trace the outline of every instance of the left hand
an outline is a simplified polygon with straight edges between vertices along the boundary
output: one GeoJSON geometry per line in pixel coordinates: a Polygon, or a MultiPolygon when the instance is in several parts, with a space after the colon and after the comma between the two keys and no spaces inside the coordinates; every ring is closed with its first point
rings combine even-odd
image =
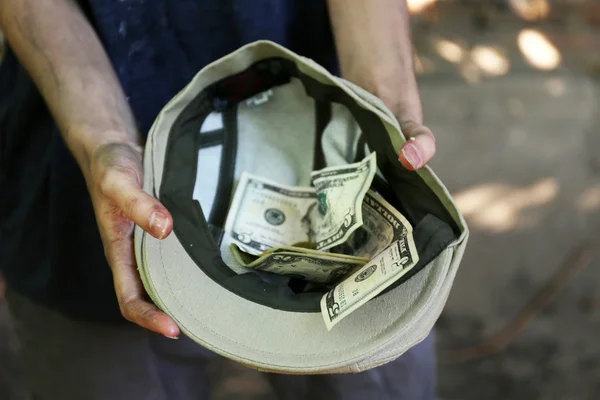
{"type": "Polygon", "coordinates": [[[406,169],[413,170],[417,170],[428,164],[435,154],[436,148],[435,137],[429,128],[414,120],[410,119],[403,120],[399,119],[400,127],[407,141],[403,146],[399,154],[399,160],[406,169]]]}
{"type": "Polygon", "coordinates": [[[356,84],[381,99],[399,120],[402,131],[408,140],[398,156],[403,166],[410,170],[417,170],[429,163],[435,153],[435,139],[431,131],[422,124],[422,112],[419,92],[414,69],[414,53],[411,39],[410,16],[406,1],[390,0],[354,0],[351,7],[346,0],[327,0],[342,77],[356,84]]]}

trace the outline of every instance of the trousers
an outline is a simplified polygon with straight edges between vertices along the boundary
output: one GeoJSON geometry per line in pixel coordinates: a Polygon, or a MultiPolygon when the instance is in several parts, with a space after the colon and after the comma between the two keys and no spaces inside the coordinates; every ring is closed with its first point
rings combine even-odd
{"type": "Polygon", "coordinates": [[[248,400],[326,400],[435,400],[436,386],[435,333],[397,359],[382,366],[356,374],[308,375],[286,375],[258,372],[227,360],[211,352],[184,336],[174,341],[131,324],[111,324],[72,320],[33,302],[8,288],[6,297],[13,328],[18,344],[18,356],[32,400],[221,400],[225,399],[248,400]]]}

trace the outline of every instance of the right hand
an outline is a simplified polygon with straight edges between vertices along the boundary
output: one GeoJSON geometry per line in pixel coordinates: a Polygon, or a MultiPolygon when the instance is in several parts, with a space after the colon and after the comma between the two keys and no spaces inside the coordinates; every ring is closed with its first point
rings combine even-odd
{"type": "Polygon", "coordinates": [[[142,152],[140,147],[134,143],[113,142],[102,145],[96,149],[90,158],[89,170],[86,178],[92,201],[107,260],[112,271],[116,293],[121,312],[126,319],[140,326],[170,338],[177,338],[180,334],[180,329],[170,317],[161,311],[148,299],[137,270],[133,241],[134,223],[156,238],[163,239],[171,233],[173,225],[172,216],[159,201],[142,190],[142,152]]]}

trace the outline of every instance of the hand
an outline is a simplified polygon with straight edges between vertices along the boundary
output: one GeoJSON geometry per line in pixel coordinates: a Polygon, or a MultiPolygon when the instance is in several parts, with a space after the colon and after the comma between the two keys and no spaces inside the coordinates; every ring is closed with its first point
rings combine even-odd
{"type": "Polygon", "coordinates": [[[121,312],[126,319],[142,327],[171,338],[177,338],[180,333],[179,328],[172,319],[151,303],[147,297],[137,269],[133,244],[134,223],[158,239],[163,239],[171,233],[173,224],[171,215],[159,201],[142,190],[142,151],[136,144],[112,142],[101,146],[92,155],[88,173],[86,177],[107,259],[112,271],[116,293],[121,312]]]}
{"type": "Polygon", "coordinates": [[[66,144],[77,161],[85,177],[93,204],[107,259],[112,270],[118,300],[124,316],[139,325],[167,336],[176,337],[180,331],[175,323],[145,298],[142,284],[136,270],[132,238],[134,222],[156,237],[166,237],[172,229],[172,218],[161,204],[141,190],[141,152],[135,141],[136,122],[116,73],[100,39],[84,13],[73,1],[1,0],[0,5],[0,26],[16,55],[35,83],[49,108],[66,144]]]}
{"type": "Polygon", "coordinates": [[[399,159],[403,166],[410,170],[418,170],[428,163],[435,154],[435,139],[430,130],[422,124],[422,112],[418,86],[414,69],[414,52],[411,39],[410,16],[406,1],[388,0],[355,0],[350,8],[345,0],[327,0],[340,67],[341,76],[380,98],[398,118],[404,135],[409,139],[400,152],[399,159]]]}
{"type": "Polygon", "coordinates": [[[435,138],[430,129],[423,125],[413,120],[401,120],[400,125],[402,132],[408,140],[402,148],[399,155],[399,159],[403,166],[410,170],[417,170],[421,168],[429,162],[435,154],[436,150],[435,138]]]}

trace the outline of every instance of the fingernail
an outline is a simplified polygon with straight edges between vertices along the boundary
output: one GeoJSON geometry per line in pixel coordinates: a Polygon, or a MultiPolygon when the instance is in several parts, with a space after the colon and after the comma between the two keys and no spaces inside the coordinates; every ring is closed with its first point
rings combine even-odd
{"type": "Polygon", "coordinates": [[[420,168],[422,164],[422,158],[419,150],[417,146],[412,141],[405,144],[401,151],[404,156],[414,169],[420,168]]]}
{"type": "Polygon", "coordinates": [[[153,212],[150,218],[149,226],[154,235],[161,239],[165,236],[167,228],[167,219],[165,215],[159,212],[153,212]]]}
{"type": "Polygon", "coordinates": [[[173,336],[175,337],[165,335],[165,337],[171,339],[176,340],[180,338],[176,336],[173,336]]]}

